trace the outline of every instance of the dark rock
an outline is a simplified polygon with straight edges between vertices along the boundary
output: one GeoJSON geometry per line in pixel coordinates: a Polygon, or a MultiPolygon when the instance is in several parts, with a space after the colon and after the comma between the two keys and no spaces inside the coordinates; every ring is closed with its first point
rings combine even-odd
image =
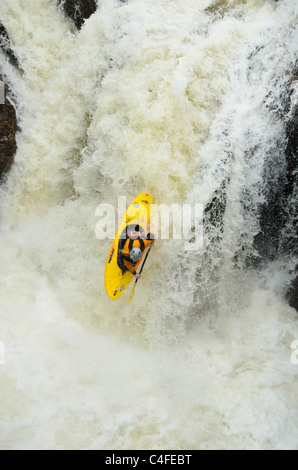
{"type": "Polygon", "coordinates": [[[214,193],[212,201],[207,204],[204,211],[204,219],[203,221],[205,229],[207,235],[210,240],[218,242],[220,237],[224,230],[224,215],[226,208],[226,188],[230,180],[227,177],[222,183],[219,189],[214,193]]]}
{"type": "Polygon", "coordinates": [[[95,12],[97,8],[97,4],[95,0],[58,0],[58,2],[62,7],[66,15],[72,19],[77,29],[81,29],[86,19],[87,19],[95,12]]]}
{"type": "Polygon", "coordinates": [[[2,24],[0,22],[0,47],[4,52],[6,54],[10,61],[13,65],[18,67],[19,65],[18,60],[13,51],[11,47],[10,39],[9,38],[6,30],[2,24]]]}
{"type": "Polygon", "coordinates": [[[296,268],[296,276],[293,281],[287,293],[287,300],[289,301],[289,305],[297,310],[298,313],[298,265],[296,268]]]}
{"type": "MultiPolygon", "coordinates": [[[[289,254],[294,248],[293,239],[294,229],[293,224],[294,216],[293,211],[298,210],[293,205],[293,200],[295,196],[295,188],[297,172],[297,137],[298,109],[297,104],[293,103],[291,97],[293,90],[292,85],[295,81],[295,73],[292,81],[290,81],[282,99],[282,105],[278,111],[279,119],[282,119],[284,123],[284,135],[277,144],[275,148],[271,148],[268,154],[268,159],[267,164],[264,170],[263,178],[265,190],[263,194],[265,199],[264,203],[260,208],[260,232],[255,238],[255,247],[259,253],[261,264],[271,261],[282,254],[289,254]]],[[[271,113],[277,111],[270,109],[271,113]]]]}
{"type": "MultiPolygon", "coordinates": [[[[15,135],[16,135],[17,126],[16,115],[15,109],[6,96],[8,91],[7,85],[5,85],[5,104],[0,104],[0,178],[9,170],[13,162],[14,157],[17,148],[15,135]]],[[[3,83],[2,77],[0,75],[0,81],[3,83]]]]}
{"type": "MultiPolygon", "coordinates": [[[[297,192],[298,156],[298,107],[297,98],[298,90],[297,73],[295,79],[292,83],[295,85],[292,90],[294,95],[296,94],[293,114],[291,119],[288,124],[287,129],[287,135],[288,139],[286,151],[287,163],[288,163],[287,172],[286,194],[288,198],[288,204],[286,208],[286,211],[292,222],[289,226],[285,233],[283,250],[294,255],[297,260],[298,252],[298,246],[297,242],[298,234],[298,228],[297,224],[298,216],[297,192]]],[[[296,267],[294,278],[288,290],[287,295],[290,305],[298,311],[298,263],[296,267]]]]}
{"type": "MultiPolygon", "coordinates": [[[[259,254],[257,263],[260,267],[280,256],[293,261],[298,255],[298,246],[297,241],[298,231],[297,222],[298,218],[297,193],[297,179],[298,169],[297,165],[298,145],[298,101],[297,97],[298,91],[297,73],[294,74],[285,93],[284,104],[284,115],[280,117],[285,121],[284,138],[271,153],[274,158],[268,161],[264,178],[266,190],[264,194],[266,201],[260,209],[260,233],[255,237],[254,246],[259,254]]],[[[298,265],[295,273],[291,273],[293,282],[287,289],[286,296],[290,303],[298,312],[298,265]]]]}
{"type": "MultiPolygon", "coordinates": [[[[16,135],[17,126],[16,113],[12,103],[7,99],[8,87],[5,83],[1,75],[0,76],[0,180],[5,173],[9,170],[13,162],[14,157],[17,148],[15,135],[16,135]]],[[[19,68],[18,60],[13,51],[9,37],[6,30],[0,22],[0,48],[8,58],[11,64],[19,68]]]]}

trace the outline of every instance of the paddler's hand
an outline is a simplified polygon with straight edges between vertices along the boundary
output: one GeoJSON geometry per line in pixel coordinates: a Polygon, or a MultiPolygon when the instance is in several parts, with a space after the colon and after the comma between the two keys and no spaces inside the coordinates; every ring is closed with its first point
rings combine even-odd
{"type": "Polygon", "coordinates": [[[135,274],[135,277],[138,281],[141,277],[141,274],[137,274],[139,273],[135,274]]]}

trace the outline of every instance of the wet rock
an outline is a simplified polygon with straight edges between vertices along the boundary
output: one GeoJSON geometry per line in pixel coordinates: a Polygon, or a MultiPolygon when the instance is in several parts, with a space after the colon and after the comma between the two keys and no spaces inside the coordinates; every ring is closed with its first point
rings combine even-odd
{"type": "Polygon", "coordinates": [[[288,291],[287,295],[287,299],[289,303],[290,306],[296,309],[297,313],[298,311],[298,265],[296,268],[296,276],[291,285],[288,291]]]}
{"type": "Polygon", "coordinates": [[[62,7],[66,15],[72,19],[77,29],[81,29],[86,19],[87,19],[96,11],[97,7],[97,2],[94,0],[58,0],[58,2],[62,7]]]}
{"type": "Polygon", "coordinates": [[[13,65],[18,67],[19,66],[17,57],[15,55],[11,47],[10,39],[9,38],[6,30],[4,26],[3,26],[0,21],[0,47],[4,52],[9,59],[9,60],[13,65]]]}
{"type": "Polygon", "coordinates": [[[229,182],[227,177],[222,183],[219,189],[215,193],[213,197],[212,201],[207,204],[204,211],[204,225],[206,233],[209,239],[215,242],[218,242],[220,238],[220,234],[222,234],[224,230],[224,215],[226,208],[226,188],[229,182]]]}
{"type": "MultiPolygon", "coordinates": [[[[267,169],[267,184],[266,203],[261,207],[260,218],[260,232],[255,239],[255,246],[260,256],[260,264],[263,265],[281,256],[287,259],[297,259],[298,253],[297,236],[298,236],[297,177],[298,169],[297,165],[298,147],[298,73],[296,72],[289,84],[285,94],[284,105],[284,114],[283,118],[285,123],[285,141],[280,143],[280,148],[276,149],[276,168],[273,161],[267,169]]],[[[290,304],[298,311],[298,264],[295,271],[291,276],[293,280],[291,284],[287,289],[286,296],[290,304]]]]}
{"type": "MultiPolygon", "coordinates": [[[[15,110],[13,106],[7,98],[8,87],[5,84],[5,100],[4,104],[0,104],[0,179],[9,170],[13,162],[14,157],[17,148],[15,134],[16,136],[17,125],[16,114],[15,110]]],[[[3,80],[0,74],[0,82],[1,89],[4,85],[3,80]]]]}
{"type": "MultiPolygon", "coordinates": [[[[298,74],[296,74],[295,80],[292,81],[291,86],[291,101],[294,111],[287,127],[287,133],[288,141],[286,150],[287,164],[287,175],[286,194],[288,198],[288,204],[286,208],[287,213],[292,223],[289,224],[289,229],[285,231],[284,251],[291,253],[297,260],[298,254],[298,246],[297,242],[298,234],[298,227],[297,223],[298,219],[297,195],[298,153],[298,79],[297,81],[298,74]]],[[[297,264],[293,281],[288,289],[287,296],[290,305],[298,311],[298,264],[297,264]]]]}
{"type": "MultiPolygon", "coordinates": [[[[16,135],[17,126],[16,113],[12,103],[7,99],[8,91],[8,87],[0,73],[0,179],[2,179],[3,175],[9,170],[13,162],[14,157],[17,148],[15,135],[16,135]]],[[[12,65],[19,67],[18,60],[13,51],[9,37],[4,26],[0,22],[0,47],[9,60],[12,65]]]]}
{"type": "Polygon", "coordinates": [[[281,97],[282,105],[278,106],[276,110],[271,105],[270,112],[275,113],[284,124],[284,137],[280,139],[276,146],[269,151],[267,164],[264,170],[263,178],[265,190],[263,194],[265,201],[260,208],[260,232],[255,238],[254,245],[260,255],[259,262],[262,264],[272,261],[282,254],[288,254],[294,249],[293,242],[294,227],[293,226],[295,206],[292,201],[295,199],[295,187],[297,168],[297,147],[298,101],[295,97],[295,81],[296,73],[293,78],[288,84],[288,86],[281,97]]]}

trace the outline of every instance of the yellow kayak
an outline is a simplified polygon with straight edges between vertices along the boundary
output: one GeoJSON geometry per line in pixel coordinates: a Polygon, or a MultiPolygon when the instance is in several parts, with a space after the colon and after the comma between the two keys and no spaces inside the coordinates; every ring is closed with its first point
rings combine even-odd
{"type": "MultiPolygon", "coordinates": [[[[105,269],[105,286],[108,296],[112,299],[118,299],[126,289],[134,277],[129,271],[124,273],[118,265],[117,260],[118,256],[119,242],[121,245],[121,235],[126,232],[126,228],[131,225],[139,225],[141,231],[142,231],[147,235],[150,231],[150,207],[153,202],[153,198],[148,193],[140,193],[128,208],[121,222],[110,250],[105,269]]],[[[136,266],[136,270],[141,262],[142,258],[136,266]]]]}

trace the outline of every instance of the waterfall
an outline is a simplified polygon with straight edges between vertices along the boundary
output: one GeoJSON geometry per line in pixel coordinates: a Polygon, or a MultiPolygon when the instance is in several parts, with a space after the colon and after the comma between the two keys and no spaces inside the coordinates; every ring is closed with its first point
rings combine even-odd
{"type": "Polygon", "coordinates": [[[13,90],[20,130],[17,135],[18,150],[12,167],[0,189],[0,339],[6,364],[0,364],[0,449],[297,449],[298,415],[296,393],[298,371],[293,344],[298,338],[297,314],[284,297],[295,270],[296,191],[294,179],[288,188],[287,127],[297,106],[290,91],[297,51],[297,0],[150,0],[100,0],[97,10],[77,32],[54,0],[1,0],[0,15],[19,65],[18,69],[0,51],[0,69],[13,90]],[[118,196],[125,196],[129,204],[143,190],[151,194],[157,204],[204,205],[204,241],[200,250],[185,250],[185,240],[157,240],[130,307],[124,297],[117,301],[110,300],[104,290],[104,269],[112,240],[96,239],[96,207],[107,202],[117,208],[118,196]]]}

